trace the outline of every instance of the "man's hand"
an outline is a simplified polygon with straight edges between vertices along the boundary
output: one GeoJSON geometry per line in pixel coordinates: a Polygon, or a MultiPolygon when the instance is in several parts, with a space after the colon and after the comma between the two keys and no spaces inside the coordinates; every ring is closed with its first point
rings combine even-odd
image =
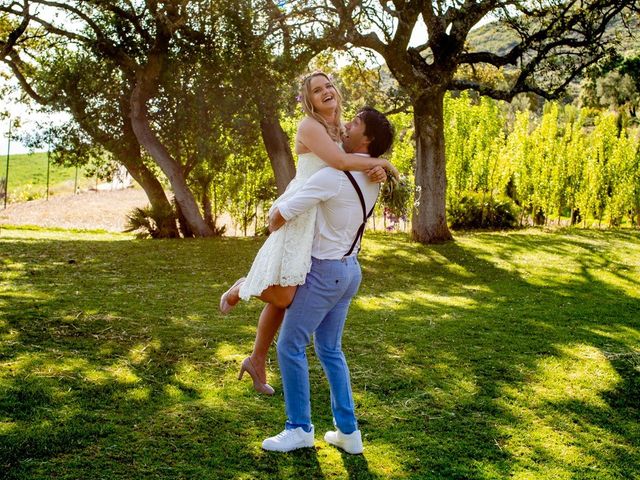
{"type": "Polygon", "coordinates": [[[387,174],[384,168],[380,166],[377,166],[370,169],[365,172],[368,177],[370,182],[375,183],[384,183],[387,179],[387,174]]]}
{"type": "Polygon", "coordinates": [[[269,232],[273,233],[283,226],[287,222],[282,216],[278,208],[276,207],[269,216],[269,227],[268,225],[269,232]]]}

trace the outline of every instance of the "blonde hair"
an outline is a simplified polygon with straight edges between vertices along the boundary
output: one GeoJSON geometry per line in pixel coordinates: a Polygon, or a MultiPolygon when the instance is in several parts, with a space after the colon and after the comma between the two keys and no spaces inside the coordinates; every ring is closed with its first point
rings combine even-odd
{"type": "Polygon", "coordinates": [[[342,106],[342,95],[331,78],[323,72],[316,71],[303,78],[300,89],[300,100],[302,108],[306,115],[316,120],[323,125],[331,138],[335,141],[340,141],[340,137],[342,128],[341,116],[342,106]],[[316,111],[311,101],[311,80],[319,76],[324,76],[331,84],[336,92],[337,105],[333,122],[330,123],[316,111]]]}

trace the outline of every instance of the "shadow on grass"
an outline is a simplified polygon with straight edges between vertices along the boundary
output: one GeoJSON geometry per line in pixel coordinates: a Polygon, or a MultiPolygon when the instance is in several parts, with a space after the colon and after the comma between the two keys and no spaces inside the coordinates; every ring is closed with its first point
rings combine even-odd
{"type": "MultiPolygon", "coordinates": [[[[344,342],[352,373],[366,448],[364,456],[342,455],[342,465],[318,459],[317,450],[281,455],[262,452],[260,440],[279,431],[284,421],[283,397],[257,397],[246,384],[234,381],[239,362],[250,350],[259,303],[249,304],[222,321],[215,312],[219,292],[247,268],[260,242],[245,240],[130,242],[59,241],[41,240],[2,242],[1,261],[8,269],[0,295],[0,360],[5,371],[0,378],[0,466],[13,478],[49,478],[53,475],[90,478],[320,478],[344,475],[353,478],[503,478],[524,470],[549,478],[550,471],[583,478],[623,478],[640,467],[633,453],[639,442],[638,296],[628,293],[638,286],[637,271],[605,246],[608,241],[639,243],[636,236],[512,234],[472,235],[455,243],[428,247],[407,242],[402,236],[372,235],[361,255],[365,273],[360,300],[352,305],[344,342]],[[556,390],[546,386],[545,375],[565,367],[573,354],[578,365],[595,352],[605,357],[614,372],[595,396],[587,396],[589,370],[578,377],[577,394],[562,382],[572,382],[572,371],[558,375],[556,390]],[[531,266],[525,257],[537,253],[559,264],[531,266]]],[[[331,426],[328,389],[318,364],[310,353],[314,423],[318,432],[331,426]]]]}
{"type": "MultiPolygon", "coordinates": [[[[256,398],[246,384],[234,381],[242,354],[247,351],[251,338],[233,319],[223,323],[215,312],[217,284],[210,267],[216,262],[191,263],[195,257],[206,258],[213,243],[185,242],[129,242],[35,241],[3,243],[1,262],[7,268],[1,293],[0,354],[3,371],[0,381],[0,467],[7,478],[48,478],[67,475],[79,478],[236,478],[240,475],[281,477],[281,469],[301,477],[310,472],[317,478],[322,478],[315,452],[278,461],[265,457],[258,444],[276,422],[260,420],[270,399],[256,398]]],[[[224,258],[232,258],[231,251],[246,242],[217,241],[215,245],[224,258]]],[[[226,267],[220,264],[217,270],[238,268],[230,263],[226,267]]]]}
{"type": "Polygon", "coordinates": [[[365,455],[352,455],[342,452],[341,455],[344,467],[350,480],[381,479],[382,477],[371,472],[365,455]]]}
{"type": "MultiPolygon", "coordinates": [[[[385,255],[373,254],[363,262],[367,276],[363,293],[383,297],[405,291],[413,300],[404,301],[388,315],[381,307],[382,314],[400,322],[407,335],[389,335],[392,341],[376,341],[375,368],[387,379],[394,371],[401,381],[380,381],[378,388],[367,388],[368,395],[376,394],[381,401],[397,398],[395,417],[388,417],[383,428],[389,433],[396,420],[406,424],[395,440],[409,432],[419,438],[415,447],[428,445],[428,452],[404,463],[405,471],[429,472],[435,478],[485,478],[506,477],[518,470],[537,471],[541,462],[545,468],[560,468],[584,478],[627,478],[630,472],[640,472],[640,464],[633,454],[640,438],[638,401],[639,395],[638,343],[640,308],[637,287],[633,296],[628,295],[629,288],[638,286],[637,275],[617,275],[627,288],[601,281],[596,271],[604,266],[616,273],[613,267],[629,268],[602,246],[593,245],[595,237],[559,238],[531,235],[484,234],[480,245],[464,242],[428,247],[408,244],[392,238],[377,238],[385,255]],[[544,363],[567,357],[566,348],[589,346],[599,350],[620,379],[613,387],[598,394],[606,405],[593,409],[592,400],[571,400],[574,408],[557,421],[547,417],[565,409],[551,402],[538,413],[533,407],[515,408],[509,402],[520,402],[544,363]],[[592,254],[578,257],[575,274],[555,282],[551,276],[529,274],[525,268],[514,268],[513,257],[543,251],[559,256],[575,254],[580,248],[592,254]],[[503,448],[518,427],[542,422],[552,429],[564,429],[570,438],[561,438],[550,452],[544,439],[522,436],[521,442],[527,440],[533,453],[516,457],[503,448]],[[456,308],[420,298],[423,288],[440,296],[469,300],[456,308]],[[386,346],[393,369],[381,368],[380,350],[386,346]],[[564,458],[561,450],[572,444],[574,457],[564,458]],[[569,418],[580,427],[567,428],[564,423],[569,418]],[[602,443],[598,437],[605,431],[611,441],[602,443]],[[493,256],[505,261],[499,269],[493,256]],[[627,360],[635,355],[635,369],[627,360]],[[590,470],[595,465],[607,472],[590,470]],[[598,460],[585,464],[585,458],[598,460]],[[418,270],[423,276],[416,280],[418,270]],[[620,334],[626,329],[631,335],[620,334]]],[[[410,445],[406,440],[399,442],[406,447],[410,445]]]]}

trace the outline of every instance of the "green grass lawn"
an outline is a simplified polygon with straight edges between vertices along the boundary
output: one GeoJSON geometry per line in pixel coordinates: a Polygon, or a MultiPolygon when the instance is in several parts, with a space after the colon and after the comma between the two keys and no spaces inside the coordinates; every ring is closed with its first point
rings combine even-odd
{"type": "Polygon", "coordinates": [[[269,373],[276,397],[255,395],[248,380],[236,381],[240,361],[250,353],[260,302],[242,305],[225,318],[217,314],[218,295],[239,275],[245,273],[262,239],[136,241],[125,235],[1,229],[0,242],[0,477],[12,479],[250,479],[279,478],[426,479],[640,479],[640,231],[572,231],[457,234],[457,242],[433,246],[410,243],[404,235],[368,234],[361,255],[365,280],[351,309],[344,340],[365,447],[363,456],[344,455],[321,439],[331,424],[328,386],[316,357],[309,350],[316,448],[287,454],[267,453],[259,447],[264,437],[280,432],[286,419],[275,351],[269,373]]]}
{"type": "MultiPolygon", "coordinates": [[[[47,152],[38,152],[37,153],[12,155],[9,160],[9,201],[25,201],[46,196],[47,174],[47,152]]],[[[72,193],[74,188],[76,171],[75,167],[64,167],[51,164],[50,169],[50,194],[72,193]]],[[[84,177],[83,170],[81,167],[78,173],[78,187],[87,188],[93,185],[94,181],[84,177]]],[[[0,158],[0,178],[4,178],[6,174],[6,155],[0,158]]]]}

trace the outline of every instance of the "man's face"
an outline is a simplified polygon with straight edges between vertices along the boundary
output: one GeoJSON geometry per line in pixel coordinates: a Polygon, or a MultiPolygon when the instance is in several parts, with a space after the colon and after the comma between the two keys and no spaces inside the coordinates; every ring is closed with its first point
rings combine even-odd
{"type": "Polygon", "coordinates": [[[356,115],[351,121],[345,124],[345,131],[342,139],[344,151],[348,153],[357,152],[367,153],[367,148],[370,141],[364,134],[365,130],[365,124],[360,115],[356,115]]]}

